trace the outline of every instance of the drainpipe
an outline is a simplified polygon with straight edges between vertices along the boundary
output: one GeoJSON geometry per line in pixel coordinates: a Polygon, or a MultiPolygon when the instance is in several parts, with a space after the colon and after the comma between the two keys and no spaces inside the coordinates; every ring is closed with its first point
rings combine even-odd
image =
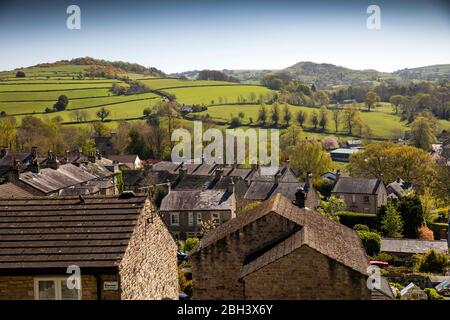
{"type": "Polygon", "coordinates": [[[95,275],[97,291],[97,300],[102,300],[102,296],[101,291],[102,287],[101,278],[99,275],[95,275]]]}

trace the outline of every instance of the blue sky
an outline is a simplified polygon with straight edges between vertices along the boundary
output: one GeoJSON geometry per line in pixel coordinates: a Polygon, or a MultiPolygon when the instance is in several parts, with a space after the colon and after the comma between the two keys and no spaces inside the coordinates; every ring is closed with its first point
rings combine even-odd
{"type": "Polygon", "coordinates": [[[77,0],[46,1],[17,0],[13,1],[0,1],[0,71],[47,62],[84,56],[113,60],[122,60],[159,68],[168,73],[199,69],[281,69],[301,61],[326,62],[357,69],[376,69],[382,71],[393,71],[402,68],[444,63],[450,63],[450,6],[443,1],[408,0],[398,1],[289,1],[285,0],[271,1],[170,0],[158,1],[95,1],[77,0]],[[81,30],[67,30],[66,25],[66,9],[72,3],[81,7],[81,30]],[[381,10],[381,30],[369,30],[366,26],[366,8],[371,4],[379,5],[381,10]]]}

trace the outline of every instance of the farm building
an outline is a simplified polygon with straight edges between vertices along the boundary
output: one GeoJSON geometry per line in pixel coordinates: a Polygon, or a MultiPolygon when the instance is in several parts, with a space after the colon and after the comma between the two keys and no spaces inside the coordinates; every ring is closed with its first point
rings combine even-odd
{"type": "Polygon", "coordinates": [[[341,148],[340,148],[330,151],[330,155],[333,161],[342,162],[349,162],[349,159],[351,155],[357,152],[358,152],[359,149],[341,148]]]}

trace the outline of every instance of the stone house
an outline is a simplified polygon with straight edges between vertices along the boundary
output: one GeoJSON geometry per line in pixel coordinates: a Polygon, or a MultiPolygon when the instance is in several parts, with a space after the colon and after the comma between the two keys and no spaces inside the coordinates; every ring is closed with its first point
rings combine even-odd
{"type": "Polygon", "coordinates": [[[349,211],[365,213],[376,213],[379,207],[387,204],[387,191],[381,179],[370,179],[346,177],[338,177],[337,181],[331,192],[333,196],[340,198],[345,201],[346,206],[345,210],[349,211]]]}
{"type": "Polygon", "coordinates": [[[318,206],[319,198],[318,194],[313,185],[312,180],[312,175],[308,174],[307,178],[305,182],[299,182],[297,177],[294,172],[290,169],[289,163],[288,161],[286,166],[278,169],[274,174],[265,175],[260,172],[262,168],[258,168],[252,179],[249,187],[245,194],[244,198],[246,202],[250,202],[255,201],[259,202],[267,200],[273,195],[280,194],[286,197],[292,201],[296,200],[299,192],[305,194],[306,207],[314,209],[318,206]]]}
{"type": "Polygon", "coordinates": [[[142,161],[141,160],[138,155],[111,155],[107,157],[114,162],[118,163],[119,167],[123,167],[124,166],[128,168],[129,169],[139,169],[143,167],[142,161]]]}
{"type": "Polygon", "coordinates": [[[125,193],[120,196],[56,197],[46,197],[0,200],[0,295],[0,300],[67,299],[100,300],[119,299],[178,299],[177,247],[166,227],[146,196],[125,193]],[[80,289],[68,286],[68,278],[77,268],[80,272],[81,284],[80,289]]]}
{"type": "Polygon", "coordinates": [[[35,156],[24,166],[21,162],[15,161],[13,167],[9,169],[7,177],[8,182],[13,184],[27,192],[40,196],[57,196],[97,194],[102,195],[112,195],[117,193],[116,186],[117,186],[116,173],[97,163],[95,156],[92,163],[90,161],[74,164],[67,162],[64,158],[60,160],[49,150],[47,158],[41,160],[35,156]]]}
{"type": "Polygon", "coordinates": [[[236,200],[233,190],[231,189],[203,190],[190,190],[176,191],[170,190],[168,194],[163,199],[160,208],[161,215],[169,230],[175,238],[184,240],[191,237],[202,237],[202,223],[210,221],[217,226],[226,222],[232,219],[236,216],[236,200]]]}
{"type": "Polygon", "coordinates": [[[192,265],[194,299],[345,299],[370,299],[371,293],[366,284],[368,261],[363,245],[355,231],[329,219],[310,209],[296,206],[288,199],[280,194],[276,194],[256,208],[221,225],[202,238],[200,242],[188,255],[192,265]]]}
{"type": "Polygon", "coordinates": [[[399,176],[396,180],[390,183],[386,186],[387,196],[389,198],[393,199],[397,199],[401,198],[404,194],[412,190],[412,184],[408,182],[406,182],[402,179],[399,176]]]}

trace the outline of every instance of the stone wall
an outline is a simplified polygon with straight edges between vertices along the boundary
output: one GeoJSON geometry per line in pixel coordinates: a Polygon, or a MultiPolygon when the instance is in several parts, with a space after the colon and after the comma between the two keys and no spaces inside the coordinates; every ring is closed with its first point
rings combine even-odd
{"type": "Polygon", "coordinates": [[[229,235],[212,245],[197,252],[190,257],[190,261],[192,261],[193,287],[194,288],[193,295],[194,299],[244,299],[244,287],[243,282],[239,280],[240,272],[245,257],[249,252],[253,251],[269,241],[280,236],[293,228],[295,224],[275,213],[270,213],[252,223],[249,224],[242,229],[229,235]]]}
{"type": "Polygon", "coordinates": [[[146,204],[139,217],[138,222],[119,268],[121,283],[121,299],[178,299],[179,293],[177,265],[177,246],[175,242],[164,223],[157,213],[153,210],[148,199],[146,204]]]}
{"type": "MultiPolygon", "coordinates": [[[[47,275],[43,276],[37,275],[35,276],[0,276],[0,300],[34,300],[34,278],[59,278],[64,279],[64,277],[47,275]]],[[[97,282],[95,276],[91,275],[82,276],[82,281],[81,288],[82,292],[81,297],[84,300],[97,300],[97,282]]],[[[105,299],[112,298],[119,298],[117,291],[115,295],[107,292],[104,296],[105,299]]],[[[106,279],[111,276],[102,276],[106,279]]]]}
{"type": "Polygon", "coordinates": [[[370,291],[367,287],[366,282],[367,276],[351,269],[306,246],[302,246],[290,254],[248,275],[244,278],[245,286],[245,299],[273,299],[280,300],[285,299],[289,300],[306,299],[370,299],[370,291]]]}

